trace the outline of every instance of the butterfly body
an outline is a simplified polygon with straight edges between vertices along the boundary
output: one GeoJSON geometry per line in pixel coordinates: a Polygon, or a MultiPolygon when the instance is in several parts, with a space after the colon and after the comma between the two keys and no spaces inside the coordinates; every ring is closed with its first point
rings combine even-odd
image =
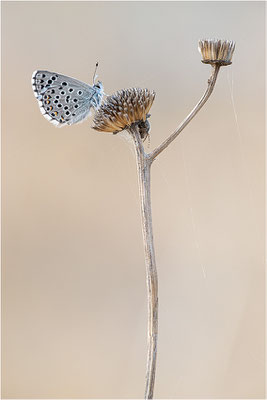
{"type": "Polygon", "coordinates": [[[102,101],[104,91],[102,83],[99,81],[91,86],[90,85],[70,77],[49,71],[37,70],[32,74],[32,86],[34,94],[38,101],[39,107],[41,112],[50,122],[59,127],[66,125],[72,125],[82,121],[90,115],[91,108],[98,109],[102,101]]]}

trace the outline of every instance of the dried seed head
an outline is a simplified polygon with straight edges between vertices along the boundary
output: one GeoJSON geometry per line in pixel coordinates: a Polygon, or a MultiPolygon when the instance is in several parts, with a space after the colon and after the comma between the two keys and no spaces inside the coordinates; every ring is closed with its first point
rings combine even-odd
{"type": "Polygon", "coordinates": [[[217,64],[223,66],[230,65],[235,47],[235,42],[226,40],[204,39],[206,40],[200,40],[198,48],[203,57],[202,62],[208,64],[214,65],[217,64]]]}
{"type": "MultiPolygon", "coordinates": [[[[155,92],[147,89],[135,88],[130,88],[121,90],[112,95],[107,97],[104,103],[100,107],[96,113],[93,121],[94,125],[92,126],[95,130],[99,131],[116,133],[125,129],[135,123],[143,121],[143,122],[147,121],[148,113],[151,107],[155,97],[155,92]]],[[[140,130],[140,132],[141,137],[143,138],[140,130]]]]}

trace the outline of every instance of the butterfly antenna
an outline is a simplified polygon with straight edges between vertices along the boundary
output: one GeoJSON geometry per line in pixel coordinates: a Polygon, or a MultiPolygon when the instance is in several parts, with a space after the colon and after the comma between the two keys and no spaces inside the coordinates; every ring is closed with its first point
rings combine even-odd
{"type": "Polygon", "coordinates": [[[93,79],[93,83],[94,85],[97,77],[96,72],[99,64],[97,63],[99,62],[96,62],[95,71],[94,72],[93,79]]]}

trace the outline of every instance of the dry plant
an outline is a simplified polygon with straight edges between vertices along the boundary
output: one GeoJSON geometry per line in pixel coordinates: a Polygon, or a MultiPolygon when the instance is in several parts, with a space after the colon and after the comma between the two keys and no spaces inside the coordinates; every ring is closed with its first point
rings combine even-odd
{"type": "Polygon", "coordinates": [[[211,65],[212,69],[207,88],[200,100],[188,115],[171,135],[150,153],[146,153],[143,143],[149,133],[150,127],[148,120],[150,116],[149,112],[155,97],[155,92],[146,89],[134,88],[118,91],[113,96],[108,96],[95,115],[93,128],[99,131],[117,133],[125,129],[132,139],[135,149],[136,159],[139,181],[139,187],[141,207],[142,226],[145,256],[147,288],[148,294],[148,344],[147,363],[145,387],[145,399],[152,399],[154,390],[157,352],[158,324],[158,282],[153,239],[151,204],[150,175],[151,167],[153,162],[159,154],[169,146],[172,142],[182,131],[204,105],[213,91],[220,67],[230,65],[235,46],[234,42],[225,40],[199,40],[199,50],[202,55],[202,62],[211,65]]]}
{"type": "Polygon", "coordinates": [[[207,88],[200,100],[188,115],[171,135],[150,153],[146,153],[143,143],[150,131],[149,112],[155,97],[155,92],[147,89],[133,88],[121,90],[110,96],[101,104],[104,93],[101,81],[96,82],[96,69],[93,78],[93,86],[89,85],[67,76],[52,72],[40,70],[35,71],[32,76],[32,85],[35,97],[37,98],[40,110],[44,117],[57,126],[73,125],[87,118],[92,107],[97,111],[95,115],[93,128],[99,131],[117,133],[123,130],[127,131],[134,145],[137,165],[141,206],[142,226],[145,253],[146,273],[148,296],[148,348],[145,393],[145,399],[152,399],[154,390],[157,350],[158,324],[158,282],[153,237],[151,206],[150,173],[152,163],[172,142],[182,131],[203,106],[213,91],[220,67],[230,65],[235,46],[234,42],[225,40],[199,40],[199,49],[202,55],[202,62],[211,65],[212,69],[207,88]]]}

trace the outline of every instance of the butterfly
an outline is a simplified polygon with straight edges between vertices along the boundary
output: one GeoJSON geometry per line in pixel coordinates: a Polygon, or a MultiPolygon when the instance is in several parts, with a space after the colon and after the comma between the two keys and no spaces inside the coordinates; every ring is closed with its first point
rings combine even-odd
{"type": "Polygon", "coordinates": [[[95,83],[96,76],[97,62],[93,80],[93,86],[85,83],[78,80],[58,73],[40,70],[35,71],[32,76],[32,86],[34,93],[39,105],[40,110],[44,117],[56,126],[60,127],[66,125],[72,125],[82,121],[90,115],[90,109],[92,108],[96,110],[100,107],[104,93],[103,83],[99,81],[95,83]]]}

